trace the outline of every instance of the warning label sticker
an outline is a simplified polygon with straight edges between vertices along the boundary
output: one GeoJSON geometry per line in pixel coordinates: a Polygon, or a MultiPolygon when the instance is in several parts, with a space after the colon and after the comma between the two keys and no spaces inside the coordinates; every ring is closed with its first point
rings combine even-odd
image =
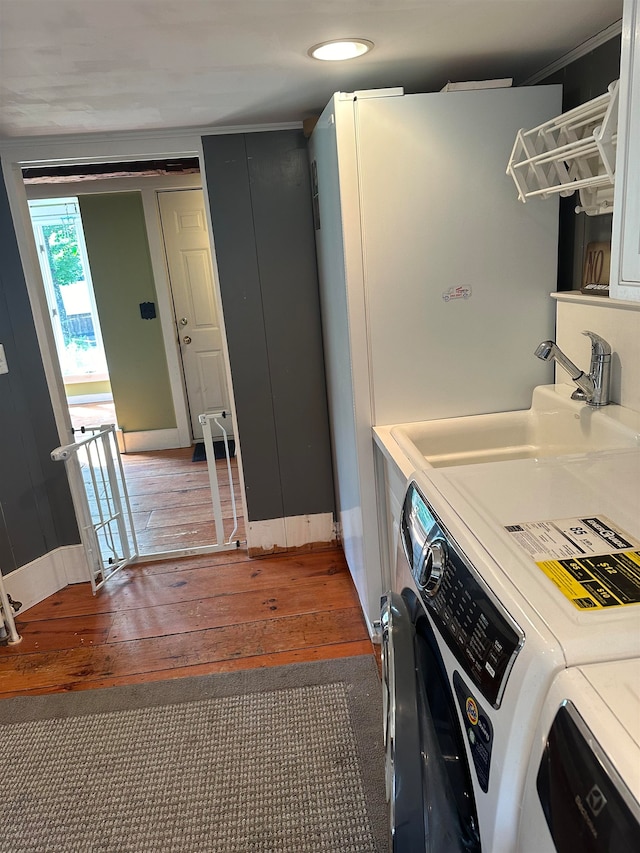
{"type": "Polygon", "coordinates": [[[532,557],[538,566],[576,608],[583,610],[592,610],[640,603],[640,543],[605,517],[588,517],[539,522],[530,522],[506,526],[506,530],[532,557]]]}

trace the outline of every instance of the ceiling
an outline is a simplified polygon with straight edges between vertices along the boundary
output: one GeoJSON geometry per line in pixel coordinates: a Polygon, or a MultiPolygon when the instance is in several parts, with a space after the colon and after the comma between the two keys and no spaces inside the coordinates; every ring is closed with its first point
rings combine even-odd
{"type": "Polygon", "coordinates": [[[622,18],[622,0],[0,0],[0,138],[42,135],[194,127],[226,127],[300,121],[320,112],[334,91],[402,85],[407,92],[436,91],[447,82],[505,76],[520,82],[622,18]],[[306,56],[310,45],[341,36],[364,37],[376,43],[372,53],[350,62],[321,63],[306,56]]]}

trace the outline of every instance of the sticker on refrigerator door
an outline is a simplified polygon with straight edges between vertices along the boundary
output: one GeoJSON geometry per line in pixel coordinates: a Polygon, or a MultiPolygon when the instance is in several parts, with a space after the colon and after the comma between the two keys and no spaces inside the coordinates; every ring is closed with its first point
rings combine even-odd
{"type": "Polygon", "coordinates": [[[446,303],[454,299],[462,299],[466,300],[470,298],[472,294],[472,288],[469,286],[459,286],[455,287],[451,287],[442,294],[442,298],[446,303]]]}

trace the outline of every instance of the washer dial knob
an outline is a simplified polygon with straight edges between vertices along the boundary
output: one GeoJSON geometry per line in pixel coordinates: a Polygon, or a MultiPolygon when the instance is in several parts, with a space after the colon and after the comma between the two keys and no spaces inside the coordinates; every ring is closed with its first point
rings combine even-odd
{"type": "Polygon", "coordinates": [[[448,559],[447,547],[444,540],[439,539],[430,543],[426,543],[423,552],[423,559],[419,576],[418,581],[420,588],[430,597],[434,597],[438,592],[447,563],[448,559]]]}

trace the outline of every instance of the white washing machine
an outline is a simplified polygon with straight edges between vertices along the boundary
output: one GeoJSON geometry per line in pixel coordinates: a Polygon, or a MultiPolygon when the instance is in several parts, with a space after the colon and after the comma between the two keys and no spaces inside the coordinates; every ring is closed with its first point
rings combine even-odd
{"type": "Polygon", "coordinates": [[[518,849],[522,853],[624,853],[640,848],[640,659],[590,665],[562,671],[554,680],[537,727],[525,785],[518,849]]]}
{"type": "Polygon", "coordinates": [[[516,850],[521,807],[535,732],[555,679],[565,670],[602,661],[640,657],[640,451],[622,451],[592,455],[465,466],[416,473],[404,499],[395,584],[383,603],[382,616],[388,790],[395,852],[472,850],[511,853],[516,850]]]}

